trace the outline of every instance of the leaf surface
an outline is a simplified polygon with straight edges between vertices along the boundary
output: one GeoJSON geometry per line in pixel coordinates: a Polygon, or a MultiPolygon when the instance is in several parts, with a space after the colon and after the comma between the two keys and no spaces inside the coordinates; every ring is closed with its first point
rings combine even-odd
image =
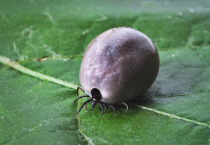
{"type": "Polygon", "coordinates": [[[119,144],[210,144],[210,138],[210,67],[210,17],[209,8],[210,4],[209,0],[175,1],[139,1],[135,0],[127,1],[99,1],[93,0],[88,2],[83,0],[73,1],[64,0],[60,1],[39,0],[35,1],[24,0],[20,1],[10,0],[12,1],[0,0],[0,56],[6,57],[35,72],[43,74],[52,78],[43,79],[29,74],[24,70],[21,72],[5,63],[0,63],[0,144],[119,144]],[[116,106],[117,112],[115,116],[111,108],[102,117],[99,105],[92,109],[89,103],[87,113],[84,108],[77,117],[75,116],[78,109],[86,99],[82,99],[78,104],[72,104],[77,96],[75,88],[66,86],[65,82],[79,85],[79,70],[83,54],[90,41],[101,33],[111,28],[123,26],[130,27],[137,29],[150,37],[158,49],[160,57],[160,71],[154,84],[144,95],[129,102],[129,110],[127,116],[124,116],[125,110],[124,106],[116,106]],[[55,82],[59,80],[64,80],[60,84],[55,82]]]}

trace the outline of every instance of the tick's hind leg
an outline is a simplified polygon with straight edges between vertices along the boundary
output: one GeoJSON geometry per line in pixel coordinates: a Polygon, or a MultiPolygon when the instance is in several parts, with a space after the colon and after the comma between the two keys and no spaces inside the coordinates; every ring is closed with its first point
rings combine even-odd
{"type": "Polygon", "coordinates": [[[103,109],[102,110],[101,114],[103,115],[104,111],[104,107],[103,103],[99,102],[98,101],[99,106],[103,109]]]}
{"type": "Polygon", "coordinates": [[[107,108],[105,103],[102,103],[102,104],[104,107],[104,114],[107,110],[107,108]]]}
{"type": "Polygon", "coordinates": [[[128,110],[129,109],[127,104],[124,102],[119,102],[121,103],[117,103],[117,105],[124,105],[126,108],[125,116],[127,114],[128,110]]]}
{"type": "Polygon", "coordinates": [[[116,111],[115,107],[109,104],[107,104],[110,109],[111,107],[114,111],[115,116],[116,115],[116,111]]]}

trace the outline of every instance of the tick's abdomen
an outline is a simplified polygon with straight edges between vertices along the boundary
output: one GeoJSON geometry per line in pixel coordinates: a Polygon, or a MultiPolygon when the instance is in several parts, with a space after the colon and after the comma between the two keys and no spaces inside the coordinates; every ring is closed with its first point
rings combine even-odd
{"type": "Polygon", "coordinates": [[[101,91],[102,98],[102,102],[113,104],[119,102],[129,101],[134,98],[142,95],[153,83],[158,73],[159,67],[159,58],[157,50],[151,41],[147,36],[140,32],[136,30],[130,28],[121,28],[117,28],[111,29],[103,33],[97,37],[89,44],[85,53],[83,59],[80,70],[80,81],[83,88],[90,95],[91,89],[96,88],[101,91]]]}

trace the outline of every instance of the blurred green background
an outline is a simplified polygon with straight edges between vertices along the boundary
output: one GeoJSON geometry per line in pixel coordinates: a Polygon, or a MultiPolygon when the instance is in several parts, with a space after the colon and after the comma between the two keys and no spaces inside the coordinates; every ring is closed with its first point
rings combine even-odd
{"type": "Polygon", "coordinates": [[[125,107],[117,107],[117,114],[113,115],[113,110],[108,110],[102,117],[99,105],[94,110],[88,104],[88,111],[82,110],[78,118],[74,117],[80,104],[73,105],[73,101],[77,97],[76,90],[33,77],[24,74],[1,63],[0,64],[0,144],[22,145],[29,144],[63,144],[114,144],[134,145],[145,144],[156,144],[160,145],[167,144],[188,144],[192,145],[203,144],[210,144],[210,64],[210,0],[204,0],[143,0],[63,0],[0,0],[0,55],[7,57],[32,70],[56,78],[79,85],[79,69],[83,54],[90,41],[99,34],[111,28],[124,26],[136,29],[146,34],[154,43],[158,49],[160,57],[160,71],[154,84],[144,95],[132,101],[128,115],[124,117],[125,107]],[[166,115],[145,109],[140,106],[144,106],[170,114],[166,115]],[[177,120],[173,115],[183,118],[177,120]]]}

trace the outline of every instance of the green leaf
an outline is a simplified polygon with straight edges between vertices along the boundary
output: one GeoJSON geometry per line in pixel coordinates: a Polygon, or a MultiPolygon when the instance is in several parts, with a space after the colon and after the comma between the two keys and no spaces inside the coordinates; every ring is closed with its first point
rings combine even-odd
{"type": "Polygon", "coordinates": [[[0,7],[0,122],[0,144],[107,144],[194,144],[210,144],[210,63],[210,25],[209,0],[175,1],[141,1],[133,0],[129,1],[121,0],[113,1],[109,0],[105,1],[94,0],[90,1],[81,0],[75,1],[24,0],[20,1],[12,0],[0,0],[0,7]],[[84,108],[77,117],[75,116],[78,109],[86,99],[73,103],[77,97],[76,89],[79,84],[79,69],[83,54],[90,41],[99,34],[108,29],[122,26],[131,27],[137,29],[150,37],[157,47],[160,55],[160,71],[154,84],[144,95],[129,102],[129,110],[126,117],[124,114],[126,109],[122,106],[116,106],[117,112],[116,116],[111,108],[105,113],[102,117],[99,105],[92,109],[89,103],[87,112],[84,108]]]}

